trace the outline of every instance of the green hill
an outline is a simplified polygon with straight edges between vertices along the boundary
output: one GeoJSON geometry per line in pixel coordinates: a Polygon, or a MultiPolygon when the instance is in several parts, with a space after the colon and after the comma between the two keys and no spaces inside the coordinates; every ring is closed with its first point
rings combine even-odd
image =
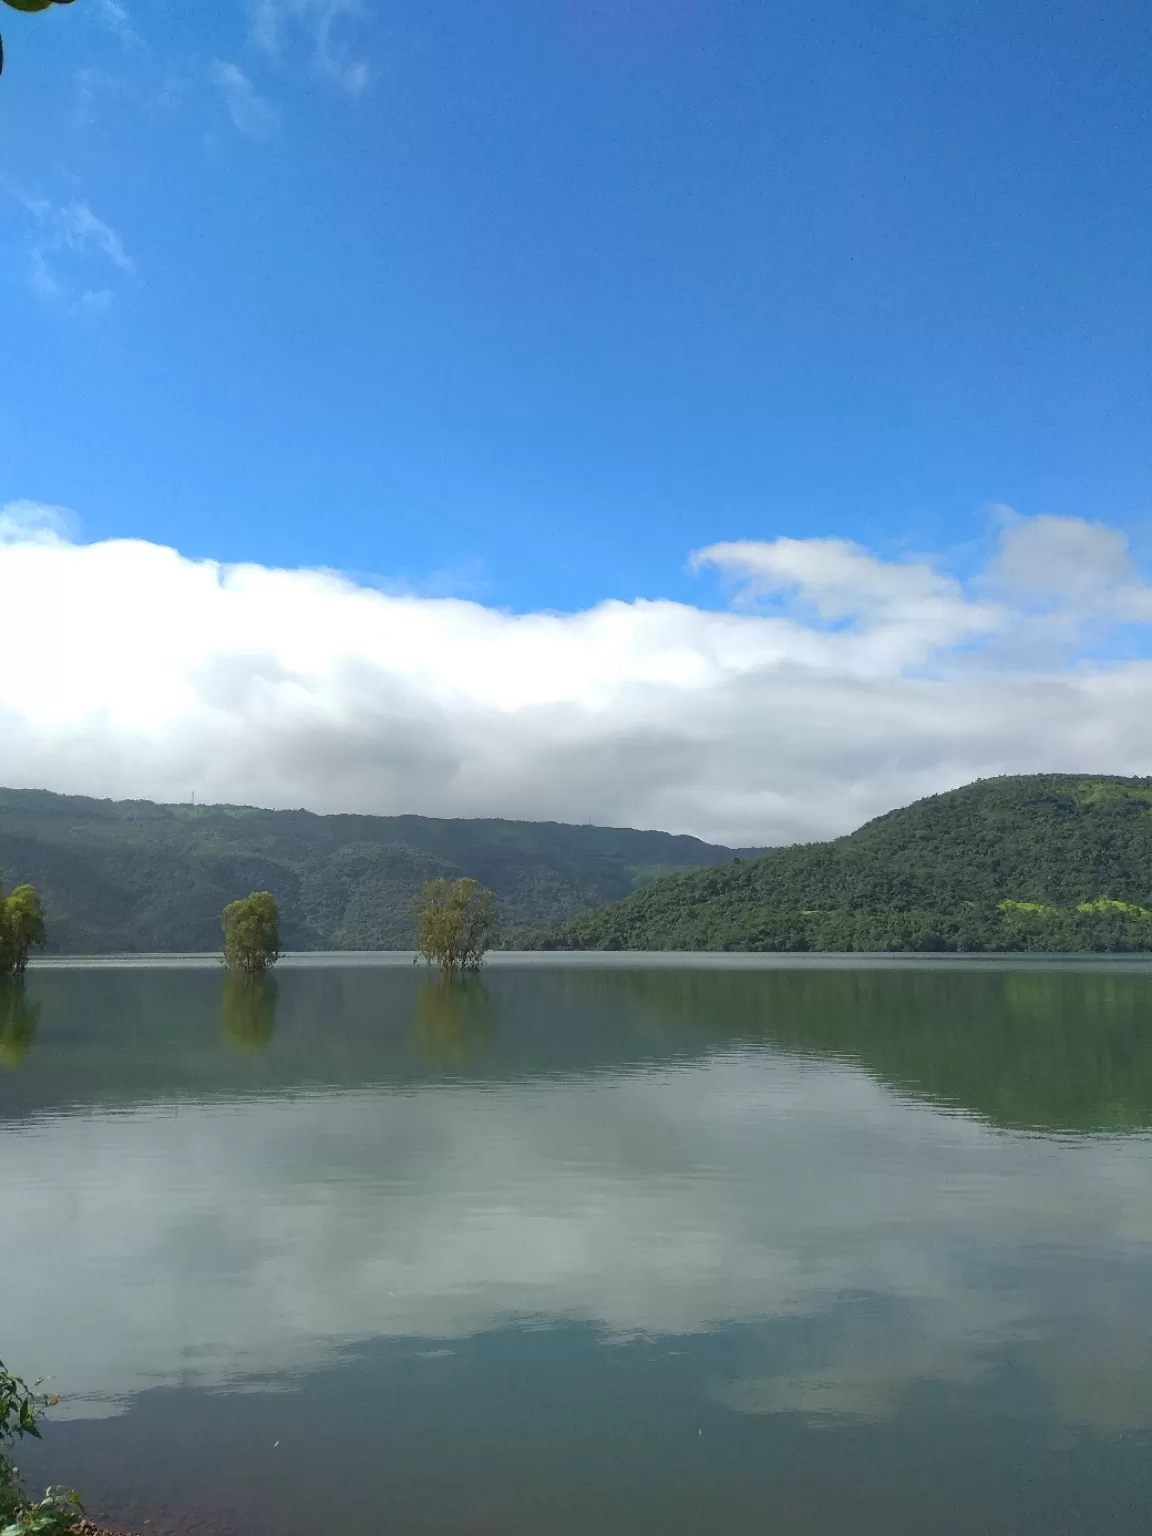
{"type": "Polygon", "coordinates": [[[953,950],[1099,951],[1152,949],[1152,778],[1046,775],[985,780],[881,816],[846,837],[824,843],[795,846],[721,867],[666,877],[618,902],[582,915],[526,942],[539,948],[864,951],[953,950]]]}
{"type": "Polygon", "coordinates": [[[7,883],[34,882],[45,898],[52,950],[74,953],[209,951],[219,948],[222,905],[255,889],[269,889],[281,903],[283,947],[296,950],[409,948],[414,940],[407,904],[426,878],[470,874],[495,891],[504,928],[542,927],[621,896],[664,871],[710,865],[734,852],[690,837],[653,832],[551,823],[313,814],[226,806],[160,805],[145,801],[113,802],[27,790],[0,789],[0,865],[7,883]]]}

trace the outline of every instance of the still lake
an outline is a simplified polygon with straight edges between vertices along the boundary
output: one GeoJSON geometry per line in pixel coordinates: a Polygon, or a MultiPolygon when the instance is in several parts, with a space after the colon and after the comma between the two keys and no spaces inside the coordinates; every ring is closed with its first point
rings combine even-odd
{"type": "Polygon", "coordinates": [[[478,984],[448,992],[408,964],[341,959],[286,963],[255,1001],[209,965],[39,966],[20,995],[0,993],[0,1359],[63,1394],[44,1441],[21,1459],[34,1478],[74,1481],[94,1512],[136,1528],[279,1536],[441,1533],[445,1536],[650,1536],[698,1532],[914,1536],[935,1533],[1147,1533],[1152,1522],[1152,970],[1146,962],[766,963],[501,957],[478,984]]]}

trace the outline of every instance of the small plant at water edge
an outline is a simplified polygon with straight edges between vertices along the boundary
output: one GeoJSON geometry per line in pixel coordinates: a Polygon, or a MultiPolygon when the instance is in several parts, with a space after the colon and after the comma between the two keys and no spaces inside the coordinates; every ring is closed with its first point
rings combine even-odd
{"type": "Polygon", "coordinates": [[[17,1440],[27,1437],[40,1438],[38,1420],[43,1411],[58,1399],[40,1394],[21,1379],[10,1374],[0,1361],[0,1536],[62,1536],[74,1530],[84,1511],[74,1490],[50,1488],[40,1500],[30,1500],[24,1493],[18,1469],[9,1452],[17,1440]]]}

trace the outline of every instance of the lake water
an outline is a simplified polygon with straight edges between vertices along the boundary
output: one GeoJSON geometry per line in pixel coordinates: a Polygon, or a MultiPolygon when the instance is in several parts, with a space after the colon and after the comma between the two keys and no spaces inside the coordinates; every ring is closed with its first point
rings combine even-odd
{"type": "Polygon", "coordinates": [[[94,1511],[137,1528],[273,1536],[757,1533],[907,1536],[952,1533],[1148,1533],[1152,1513],[1152,972],[1143,964],[706,964],[558,962],[494,965],[480,984],[448,993],[408,964],[285,964],[263,996],[234,988],[212,967],[40,968],[22,994],[0,994],[0,1358],[64,1394],[42,1445],[22,1458],[34,1478],[75,1481],[94,1511]]]}

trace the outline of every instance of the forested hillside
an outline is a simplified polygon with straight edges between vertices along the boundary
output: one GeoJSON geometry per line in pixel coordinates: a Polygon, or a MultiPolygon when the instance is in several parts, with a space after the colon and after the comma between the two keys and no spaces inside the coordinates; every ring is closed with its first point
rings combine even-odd
{"type": "Polygon", "coordinates": [[[1152,778],[1052,775],[988,779],[892,812],[835,841],[792,847],[718,868],[666,877],[622,900],[525,941],[534,947],[588,949],[826,950],[1022,950],[1067,951],[1152,949],[1152,778]]]}
{"type": "Polygon", "coordinates": [[[296,950],[408,948],[414,939],[407,904],[426,879],[439,875],[476,877],[498,895],[501,923],[507,929],[542,926],[625,894],[667,870],[711,865],[734,851],[688,837],[624,829],[497,820],[441,820],[412,816],[322,816],[303,811],[102,801],[38,791],[0,789],[0,867],[9,885],[32,881],[44,897],[51,949],[75,953],[134,951],[207,951],[220,947],[220,911],[226,903],[257,888],[271,891],[281,905],[283,946],[296,950]]]}

